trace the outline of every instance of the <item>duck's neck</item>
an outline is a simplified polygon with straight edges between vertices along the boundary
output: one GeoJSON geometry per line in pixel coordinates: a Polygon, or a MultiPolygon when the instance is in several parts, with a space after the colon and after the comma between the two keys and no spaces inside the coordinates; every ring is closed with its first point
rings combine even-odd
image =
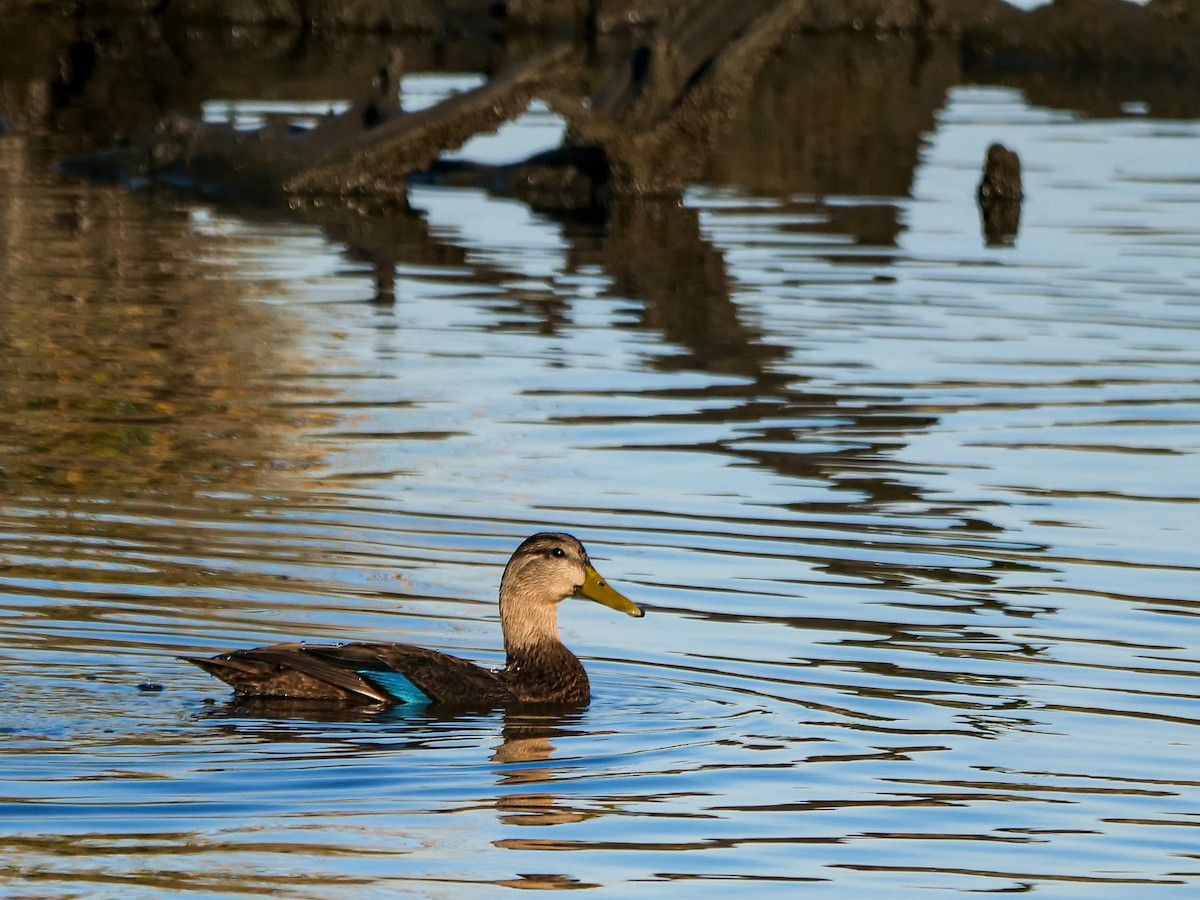
{"type": "Polygon", "coordinates": [[[499,607],[506,654],[511,658],[539,647],[550,645],[562,646],[558,630],[557,614],[558,604],[529,602],[513,591],[505,591],[502,586],[499,607]]]}
{"type": "Polygon", "coordinates": [[[525,701],[543,703],[586,704],[590,697],[590,689],[586,673],[578,658],[563,644],[558,633],[557,604],[522,602],[520,595],[505,591],[502,585],[500,601],[500,612],[506,652],[506,675],[514,692],[525,701]]]}

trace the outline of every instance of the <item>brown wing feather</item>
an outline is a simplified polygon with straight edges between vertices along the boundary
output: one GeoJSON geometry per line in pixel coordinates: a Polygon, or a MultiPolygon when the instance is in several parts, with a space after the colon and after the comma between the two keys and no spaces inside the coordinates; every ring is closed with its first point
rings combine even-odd
{"type": "Polygon", "coordinates": [[[284,643],[225,653],[214,657],[181,657],[231,685],[239,695],[358,702],[394,702],[396,698],[370,680],[370,670],[399,672],[437,704],[460,707],[491,708],[517,700],[504,676],[448,654],[407,644],[361,642],[339,645],[284,643]]]}
{"type": "Polygon", "coordinates": [[[232,652],[209,658],[181,657],[231,685],[237,693],[247,695],[364,702],[391,702],[392,697],[352,670],[341,667],[306,652],[310,648],[302,644],[278,644],[232,652]]]}
{"type": "Polygon", "coordinates": [[[376,668],[401,673],[437,704],[460,707],[487,708],[512,702],[516,698],[503,675],[449,654],[408,644],[359,642],[336,646],[304,646],[304,654],[318,657],[333,664],[356,670],[376,668]]]}

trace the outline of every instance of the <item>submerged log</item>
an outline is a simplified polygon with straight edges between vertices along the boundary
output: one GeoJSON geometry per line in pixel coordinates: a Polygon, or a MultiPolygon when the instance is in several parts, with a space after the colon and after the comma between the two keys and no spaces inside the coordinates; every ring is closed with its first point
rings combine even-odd
{"type": "Polygon", "coordinates": [[[994,143],[989,147],[986,155],[982,178],[977,190],[979,202],[984,205],[1001,202],[1020,202],[1023,198],[1020,158],[1017,154],[1002,144],[994,143]]]}
{"type": "Polygon", "coordinates": [[[598,149],[606,161],[606,191],[619,195],[673,195],[700,176],[716,140],[732,117],[738,99],[745,96],[770,52],[786,38],[792,26],[809,5],[803,0],[693,0],[683,3],[612,71],[603,87],[586,101],[560,95],[547,97],[547,102],[570,122],[566,144],[577,152],[598,149]]]}
{"type": "Polygon", "coordinates": [[[977,190],[977,199],[980,207],[984,235],[988,246],[1010,245],[1015,241],[1019,226],[1023,193],[1020,158],[1016,153],[998,142],[989,147],[986,155],[982,178],[977,190]]]}
{"type": "MultiPolygon", "coordinates": [[[[524,110],[532,98],[541,97],[568,120],[564,145],[502,172],[506,189],[539,204],[570,208],[606,206],[612,196],[673,195],[700,178],[712,150],[771,53],[795,31],[909,31],[957,35],[963,65],[985,69],[1078,67],[1159,72],[1179,76],[1200,72],[1200,29],[1195,28],[1194,0],[1155,0],[1149,10],[1123,0],[1062,0],[1026,13],[998,0],[712,0],[541,0],[509,4],[462,0],[462,9],[495,11],[510,6],[520,19],[587,20],[591,27],[579,26],[579,38],[595,38],[604,10],[642,10],[653,23],[630,53],[615,60],[591,59],[597,44],[566,43],[427,109],[404,112],[398,92],[402,61],[395,56],[381,71],[370,94],[348,110],[306,130],[275,122],[254,131],[173,116],[115,148],[67,161],[64,167],[84,174],[167,183],[210,195],[263,201],[293,194],[403,198],[409,178],[478,133],[489,131],[524,110]]],[[[455,3],[424,0],[427,14],[451,15],[455,3]]],[[[438,165],[429,177],[464,178],[465,169],[438,165]]],[[[219,9],[221,0],[192,0],[187,9],[219,9]]],[[[366,16],[370,2],[353,7],[366,16]]]]}
{"type": "Polygon", "coordinates": [[[490,131],[525,109],[541,84],[570,62],[569,47],[558,48],[496,77],[477,88],[454,95],[435,106],[413,112],[403,111],[399,91],[403,60],[398,52],[381,68],[368,95],[341,114],[329,116],[309,130],[272,122],[252,131],[242,131],[229,124],[213,124],[172,116],[116,147],[63,161],[65,171],[135,183],[151,180],[208,195],[262,202],[288,194],[391,197],[403,199],[409,174],[428,166],[438,155],[460,145],[478,133],[490,131]]]}
{"type": "Polygon", "coordinates": [[[306,131],[275,122],[253,131],[172,116],[121,146],[66,162],[69,170],[131,181],[152,180],[210,195],[265,200],[280,194],[403,197],[410,174],[425,168],[445,152],[521,113],[539,93],[568,118],[570,128],[563,149],[530,161],[518,174],[527,191],[541,195],[570,193],[569,206],[592,205],[611,194],[675,194],[700,175],[712,145],[769,53],[787,34],[792,20],[807,8],[807,0],[686,0],[625,58],[607,66],[600,89],[586,100],[568,87],[584,66],[581,48],[564,45],[429,108],[405,113],[398,92],[402,61],[397,54],[382,68],[368,97],[306,131]]]}
{"type": "MultiPolygon", "coordinates": [[[[355,194],[404,193],[409,175],[430,165],[440,154],[458,147],[477,134],[489,132],[524,111],[542,86],[574,65],[574,58],[567,45],[535,58],[515,70],[490,79],[480,87],[454,95],[429,108],[410,113],[400,111],[398,95],[377,106],[368,102],[362,129],[356,128],[356,115],[343,116],[313,131],[304,167],[283,181],[286,192],[310,194],[355,194]]],[[[390,82],[398,86],[398,77],[390,82]]]]}

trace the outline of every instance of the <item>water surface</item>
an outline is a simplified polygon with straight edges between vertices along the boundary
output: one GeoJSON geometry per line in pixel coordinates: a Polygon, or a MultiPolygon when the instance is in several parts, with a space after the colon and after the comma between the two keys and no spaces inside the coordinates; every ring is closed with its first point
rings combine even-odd
{"type": "MultiPolygon", "coordinates": [[[[804,888],[829,897],[1035,892],[1048,897],[1191,897],[1200,885],[1195,525],[1200,507],[1200,124],[1135,115],[1098,119],[1034,106],[1013,88],[952,87],[908,152],[915,167],[832,171],[829,159],[800,159],[791,132],[767,147],[731,141],[684,203],[618,205],[610,223],[559,221],[477,191],[414,187],[411,210],[367,225],[235,212],[182,198],[73,183],[17,137],[0,138],[0,179],[11,198],[0,282],[1,679],[0,874],[9,897],[489,897],[502,887],[590,890],[596,896],[792,896],[804,888]],[[608,579],[649,609],[640,622],[579,602],[563,608],[564,637],[592,673],[594,703],[572,716],[463,715],[247,707],[175,655],[288,639],[398,639],[500,663],[495,587],[507,555],[526,534],[548,527],[578,534],[608,579]],[[986,246],[972,199],[984,148],[999,136],[1023,155],[1027,201],[1013,246],[986,246]]],[[[539,107],[473,154],[493,159],[558,133],[551,114],[539,107]]],[[[771,93],[748,103],[745,116],[771,116],[771,93]]]]}

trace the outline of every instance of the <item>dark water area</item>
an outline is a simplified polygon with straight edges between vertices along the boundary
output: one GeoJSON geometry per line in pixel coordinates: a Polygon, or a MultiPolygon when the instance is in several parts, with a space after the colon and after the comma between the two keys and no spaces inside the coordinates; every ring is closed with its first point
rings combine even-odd
{"type": "MultiPolygon", "coordinates": [[[[0,66],[8,132],[0,135],[0,728],[0,894],[13,897],[493,897],[503,889],[587,890],[594,896],[914,896],[1008,892],[1053,897],[1192,897],[1200,886],[1200,624],[1200,213],[1200,113],[1163,84],[963,83],[953,55],[902,40],[799,38],[770,61],[700,183],[678,202],[620,201],[606,221],[552,216],[478,190],[414,185],[408,210],[240,209],[167,192],[86,183],[55,171],[56,159],[168,111],[251,124],[267,116],[314,116],[353,97],[381,43],[367,37],[295,54],[205,56],[138,57],[135,90],[97,76],[72,86],[38,68],[34,37],[0,66]],[[498,665],[502,659],[495,591],[504,562],[523,536],[547,528],[578,534],[607,578],[648,610],[638,621],[591,604],[563,604],[563,636],[591,673],[593,704],[572,715],[473,714],[246,704],[176,656],[285,640],[404,640],[498,665]],[[985,149],[999,139],[1022,155],[1026,198],[1014,243],[988,246],[973,198],[985,149]]],[[[562,122],[538,103],[514,123],[461,151],[470,159],[504,162],[557,142],[562,122]]],[[[461,48],[414,64],[405,92],[417,104],[478,82],[484,56],[461,48]]]]}

